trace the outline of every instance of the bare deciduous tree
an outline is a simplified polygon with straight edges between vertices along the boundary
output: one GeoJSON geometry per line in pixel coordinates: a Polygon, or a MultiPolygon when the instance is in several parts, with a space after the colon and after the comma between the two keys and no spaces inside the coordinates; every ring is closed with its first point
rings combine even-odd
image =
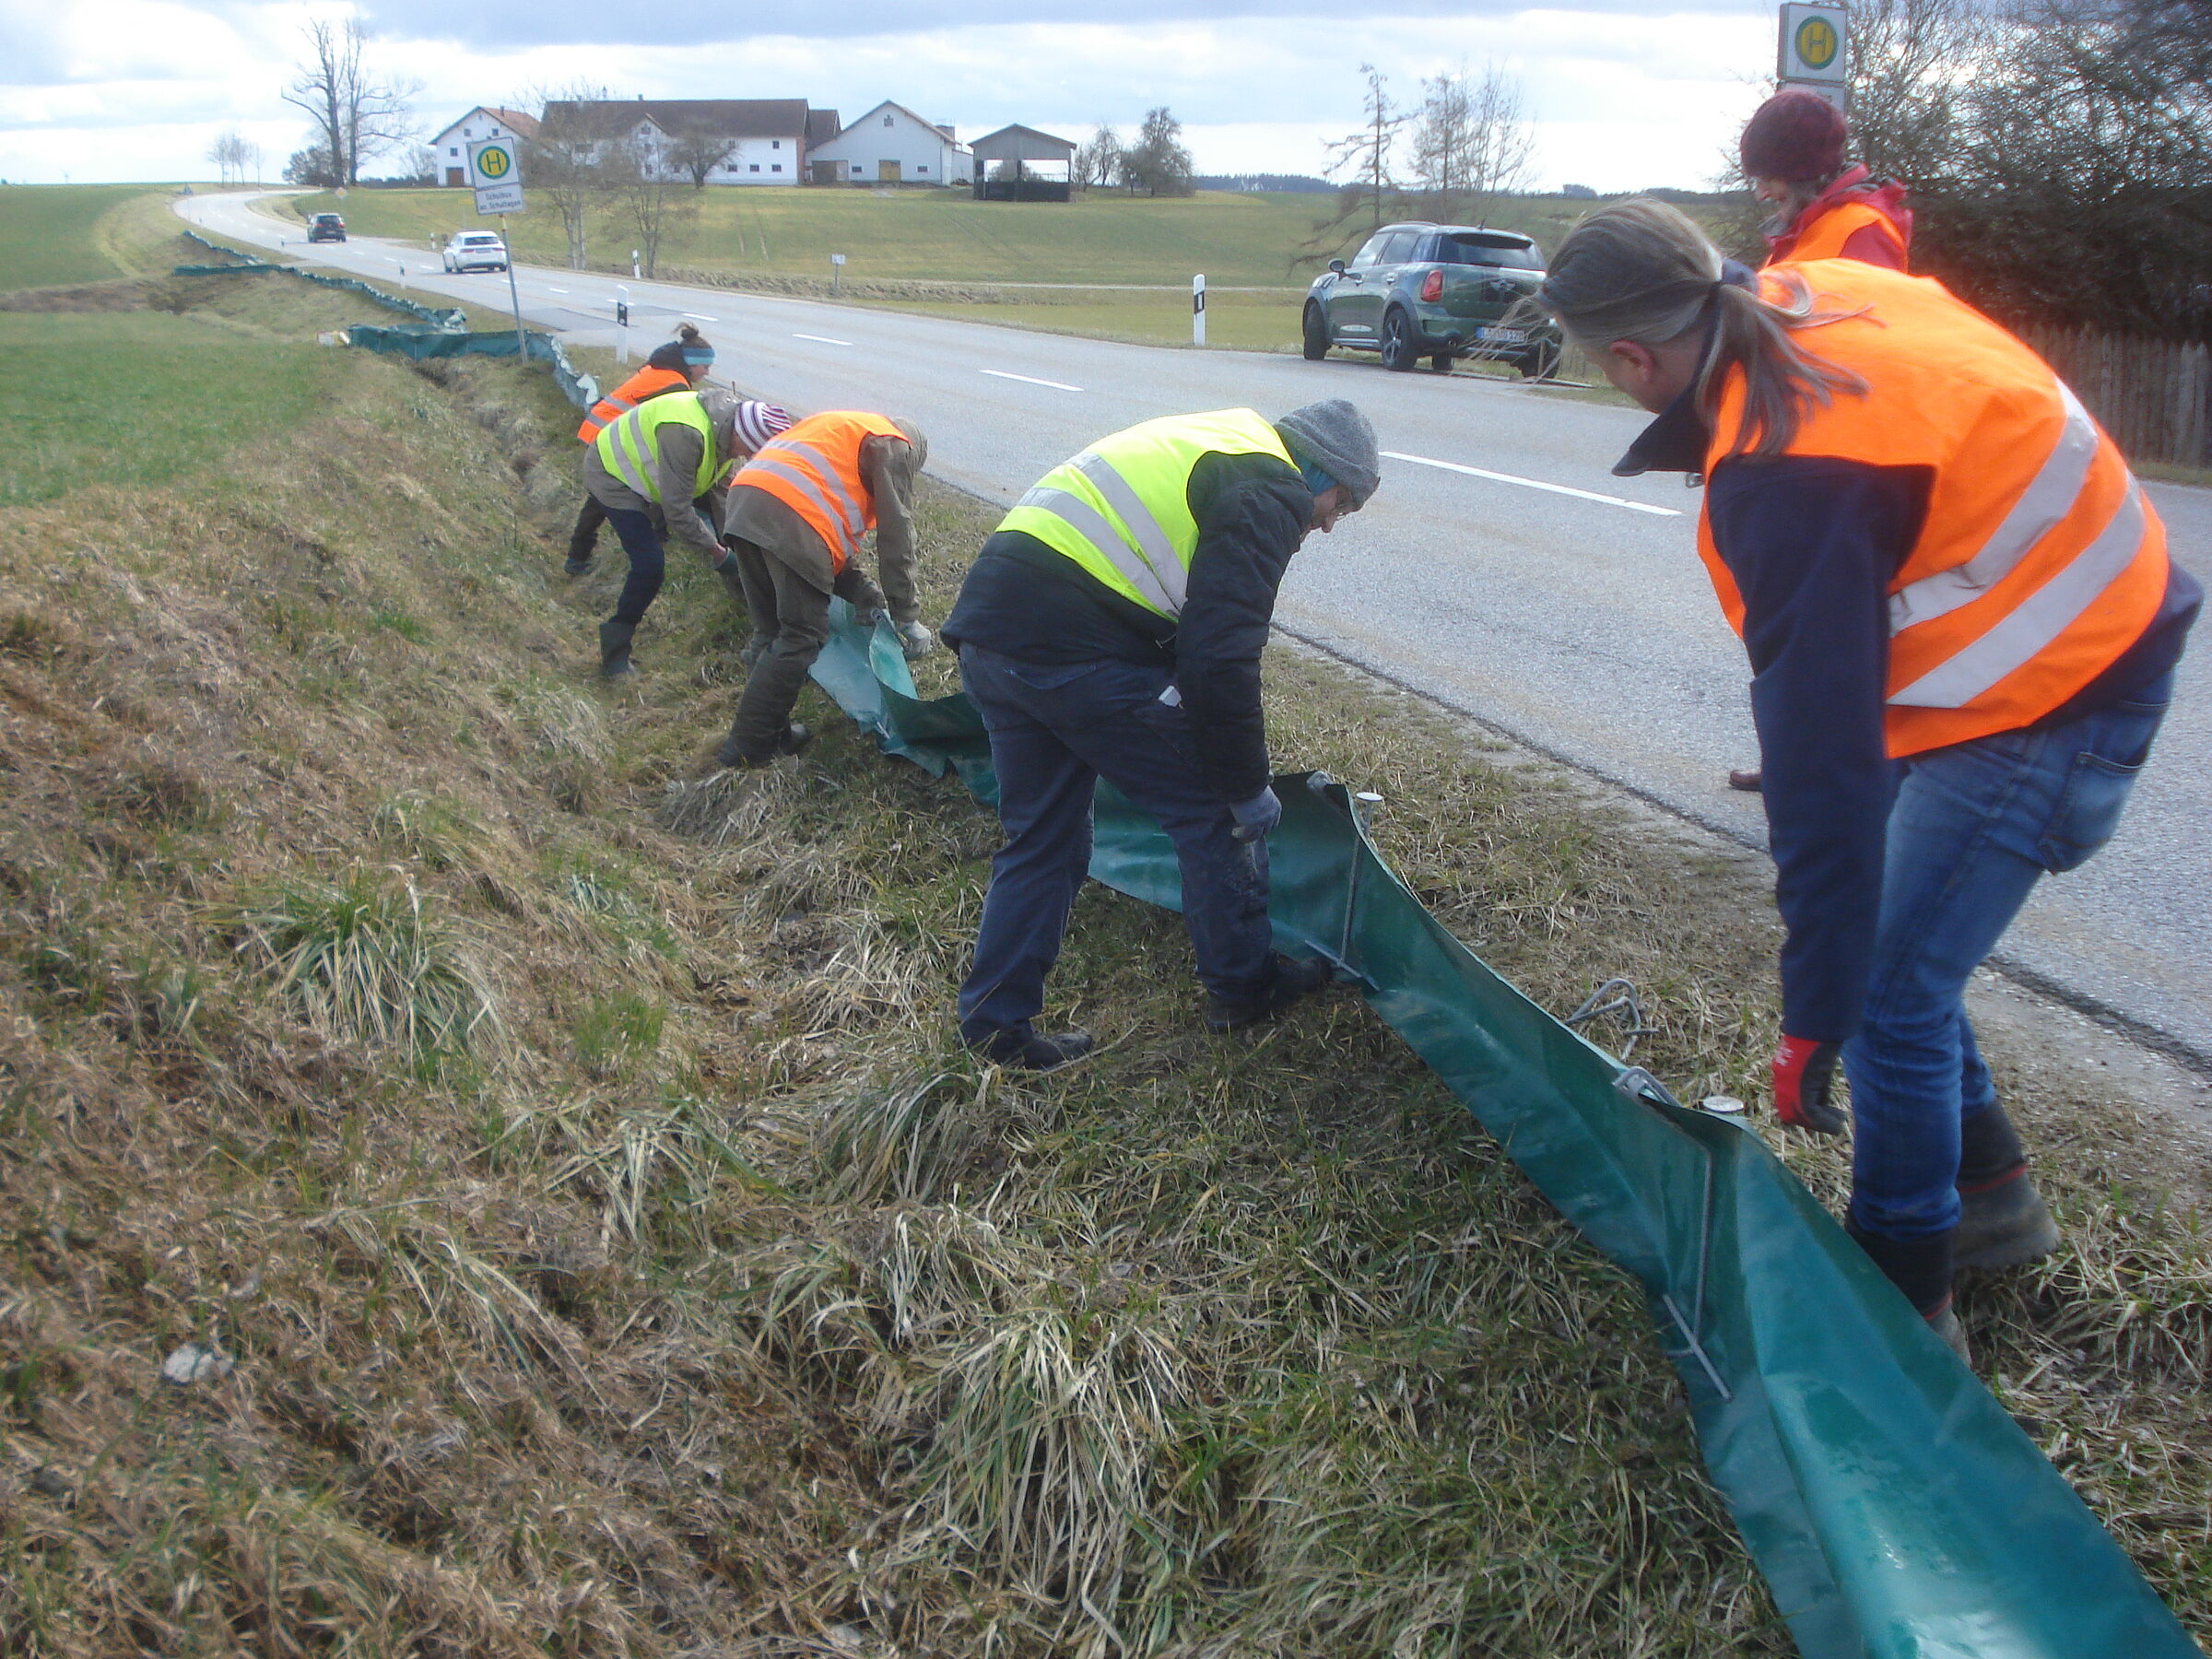
{"type": "Polygon", "coordinates": [[[319,148],[328,155],[330,171],[338,185],[357,184],[364,161],[414,135],[410,100],[420,88],[420,82],[381,76],[366,63],[367,32],[356,18],[312,19],[306,28],[310,57],[282,97],[308,113],[313,124],[310,150],[319,148]]]}
{"type": "Polygon", "coordinates": [[[1073,164],[1073,183],[1079,189],[1110,187],[1117,182],[1123,160],[1123,147],[1117,132],[1110,124],[1100,123],[1089,139],[1077,148],[1073,164]]]}
{"type": "Polygon", "coordinates": [[[1506,71],[1488,66],[1478,80],[1471,80],[1465,69],[1425,81],[1426,97],[1415,114],[1410,146],[1413,178],[1430,199],[1427,206],[1437,218],[1485,218],[1497,196],[1527,187],[1534,156],[1534,133],[1525,116],[1520,82],[1506,71]]]}
{"type": "Polygon", "coordinates": [[[712,171],[728,160],[737,148],[737,140],[726,135],[714,133],[702,127],[689,126],[676,130],[661,155],[668,166],[688,177],[694,188],[701,191],[712,171]]]}
{"type": "Polygon", "coordinates": [[[1137,142],[1120,154],[1118,169],[1123,183],[1133,192],[1140,189],[1151,195],[1188,196],[1194,193],[1194,166],[1190,152],[1181,142],[1182,126],[1165,105],[1147,112],[1137,142]]]}
{"type": "Polygon", "coordinates": [[[552,204],[563,225],[570,267],[582,270],[587,257],[590,216],[606,195],[609,185],[607,161],[615,145],[591,107],[606,100],[606,88],[581,84],[527,96],[517,107],[539,109],[538,131],[521,145],[524,185],[552,204]]]}
{"type": "Polygon", "coordinates": [[[217,167],[220,183],[227,185],[244,182],[251,147],[235,127],[221,133],[211,144],[204,158],[217,167]]]}
{"type": "Polygon", "coordinates": [[[1352,175],[1340,194],[1338,213],[1320,229],[1343,227],[1364,208],[1369,221],[1365,235],[1381,227],[1398,187],[1392,157],[1401,130],[1408,119],[1387,91],[1387,76],[1371,64],[1359,66],[1367,82],[1363,125],[1327,146],[1329,160],[1324,171],[1331,177],[1346,173],[1352,175]]]}
{"type": "Polygon", "coordinates": [[[653,277],[664,237],[674,225],[698,214],[698,201],[682,190],[684,173],[669,166],[666,152],[633,135],[608,150],[601,168],[606,193],[622,225],[635,233],[642,276],[653,277]]]}

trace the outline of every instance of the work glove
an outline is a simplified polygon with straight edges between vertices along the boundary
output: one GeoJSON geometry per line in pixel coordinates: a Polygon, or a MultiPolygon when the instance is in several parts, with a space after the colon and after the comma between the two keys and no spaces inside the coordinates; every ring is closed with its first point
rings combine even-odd
{"type": "Polygon", "coordinates": [[[724,558],[709,568],[720,578],[735,601],[743,607],[747,606],[737,560],[734,553],[725,553],[724,558]]]}
{"type": "Polygon", "coordinates": [[[1803,1039],[1783,1035],[1770,1063],[1776,1111],[1783,1124],[1829,1136],[1841,1134],[1849,1123],[1846,1113],[1830,1100],[1841,1050],[1839,1043],[1803,1039]]]}
{"type": "Polygon", "coordinates": [[[873,632],[883,613],[877,606],[854,605],[853,612],[853,620],[861,630],[873,632]]]}
{"type": "Polygon", "coordinates": [[[897,629],[904,656],[911,660],[925,656],[937,648],[937,641],[931,629],[917,620],[898,624],[897,629]]]}
{"type": "Polygon", "coordinates": [[[1279,823],[1282,814],[1281,804],[1271,787],[1264,787],[1259,793],[1246,801],[1232,805],[1230,810],[1234,824],[1231,834],[1236,841],[1247,842],[1264,839],[1279,823]]]}

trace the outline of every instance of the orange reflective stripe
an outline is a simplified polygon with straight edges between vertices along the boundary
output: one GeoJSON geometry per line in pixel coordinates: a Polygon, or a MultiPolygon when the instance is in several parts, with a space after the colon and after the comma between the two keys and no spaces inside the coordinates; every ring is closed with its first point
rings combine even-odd
{"type": "MultiPolygon", "coordinates": [[[[1802,347],[1865,378],[1872,390],[1808,410],[1786,453],[1928,470],[1932,482],[1920,535],[1888,586],[1890,639],[1886,724],[1889,753],[1899,757],[2029,725],[2063,704],[2135,643],[2161,605],[2169,571],[2163,527],[2116,449],[2073,394],[2027,347],[1934,283],[1843,259],[1799,267],[1827,309],[1867,312],[1796,334],[1802,347]]],[[[1730,624],[1742,632],[1745,606],[1703,517],[1699,549],[1730,624]]],[[[1724,385],[1706,471],[1724,465],[1744,404],[1740,372],[1724,385]]]]}
{"type": "Polygon", "coordinates": [[[778,499],[815,531],[829,552],[833,571],[841,571],[876,523],[875,502],[858,466],[860,447],[869,437],[904,438],[887,416],[853,411],[831,411],[799,421],[768,443],[733,477],[732,486],[758,488],[778,499]]]}

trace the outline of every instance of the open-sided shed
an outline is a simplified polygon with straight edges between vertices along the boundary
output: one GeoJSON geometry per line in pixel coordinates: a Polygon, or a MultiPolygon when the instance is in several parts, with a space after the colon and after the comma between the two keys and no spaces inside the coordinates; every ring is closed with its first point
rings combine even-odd
{"type": "Polygon", "coordinates": [[[1018,124],[1010,124],[972,142],[970,147],[974,159],[974,194],[978,200],[1031,200],[1069,201],[1077,144],[1018,124]]]}

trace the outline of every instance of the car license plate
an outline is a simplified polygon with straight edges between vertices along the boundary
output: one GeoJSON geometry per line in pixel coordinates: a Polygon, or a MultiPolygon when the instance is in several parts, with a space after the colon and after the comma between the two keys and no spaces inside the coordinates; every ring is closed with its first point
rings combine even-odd
{"type": "Polygon", "coordinates": [[[1486,327],[1477,330],[1477,338],[1487,342],[1515,344],[1525,342],[1525,331],[1518,328],[1501,327],[1486,327]]]}

